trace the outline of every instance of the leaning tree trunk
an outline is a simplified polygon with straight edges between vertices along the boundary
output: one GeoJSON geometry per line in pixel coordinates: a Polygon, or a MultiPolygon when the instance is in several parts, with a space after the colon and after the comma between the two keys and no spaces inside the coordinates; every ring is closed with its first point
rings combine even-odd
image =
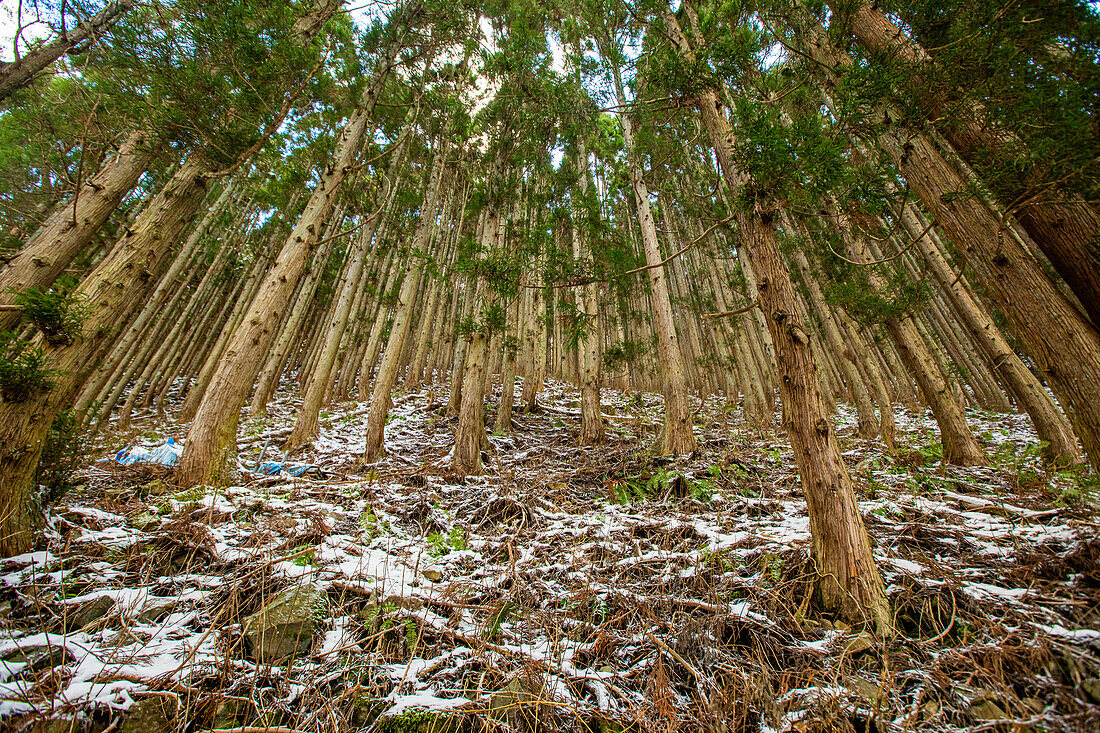
{"type": "Polygon", "coordinates": [[[154,146],[151,134],[140,128],[125,139],[114,157],[106,162],[96,175],[82,185],[72,199],[59,205],[27,243],[0,271],[0,331],[9,330],[18,323],[21,314],[14,309],[15,293],[31,287],[46,288],[54,282],[86,247],[108,218],[118,207],[122,199],[135,185],[154,157],[154,146]]]}
{"type": "MultiPolygon", "coordinates": [[[[481,451],[489,445],[484,420],[484,389],[489,345],[492,335],[488,330],[488,324],[475,322],[466,335],[466,355],[451,469],[459,476],[482,474],[481,451]]],[[[498,251],[503,224],[497,202],[492,202],[484,212],[480,234],[481,246],[478,259],[484,259],[498,251]]],[[[486,278],[478,273],[473,301],[475,318],[483,317],[494,300],[490,285],[486,278]]],[[[489,173],[490,185],[501,185],[502,152],[498,149],[497,158],[489,173]]]]}
{"type": "Polygon", "coordinates": [[[829,348],[837,355],[853,402],[857,410],[858,430],[862,438],[874,438],[879,432],[879,421],[876,417],[869,392],[842,336],[816,279],[804,254],[797,249],[793,255],[824,331],[829,348]]]}
{"type": "Polygon", "coordinates": [[[908,203],[900,213],[901,221],[906,231],[916,243],[935,280],[954,306],[972,335],[986,352],[1022,407],[1031,418],[1040,439],[1045,442],[1044,455],[1054,462],[1073,463],[1080,459],[1081,455],[1069,423],[1040,382],[1011,348],[986,311],[971,295],[961,274],[957,275],[937,245],[932,231],[926,229],[915,206],[908,203]]]}
{"type": "MultiPolygon", "coordinates": [[[[1010,207],[1009,211],[1022,225],[1080,301],[1094,326],[1100,327],[1100,262],[1096,248],[1100,239],[1100,214],[1087,202],[1064,194],[1041,166],[1030,171],[1022,185],[1002,187],[996,192],[1010,207]]],[[[933,60],[922,46],[894,24],[875,6],[866,2],[860,2],[842,17],[850,23],[852,32],[862,45],[879,58],[904,62],[916,82],[921,85],[922,98],[927,104],[927,115],[962,158],[970,165],[978,165],[982,158],[1019,145],[1019,141],[1006,131],[982,122],[982,115],[974,103],[964,102],[968,109],[964,119],[949,112],[950,98],[959,96],[950,90],[934,89],[929,94],[924,81],[935,74],[933,60]]]]}
{"type": "Polygon", "coordinates": [[[0,556],[22,553],[29,546],[34,519],[34,476],[47,432],[55,417],[69,403],[88,372],[94,368],[113,338],[117,324],[124,321],[143,303],[186,225],[191,222],[205,195],[207,180],[203,174],[210,167],[200,155],[189,159],[142,213],[134,225],[106,257],[80,285],[77,294],[90,305],[82,336],[71,344],[46,345],[51,368],[58,370],[52,388],[25,401],[0,403],[0,556]]]}
{"type": "MultiPolygon", "coordinates": [[[[869,623],[881,634],[891,634],[892,621],[883,583],[872,556],[870,542],[857,505],[852,484],[821,397],[809,338],[798,318],[794,288],[776,241],[773,220],[775,213],[758,197],[752,212],[742,211],[736,215],[739,232],[756,274],[760,306],[767,319],[776,358],[786,426],[798,466],[810,518],[812,550],[817,576],[817,590],[822,606],[858,623],[869,623]]],[[[704,89],[695,100],[731,194],[740,193],[751,181],[734,163],[732,129],[713,90],[704,89]]],[[[694,61],[694,53],[673,14],[665,13],[666,27],[686,61],[694,61]]]]}
{"type": "Polygon", "coordinates": [[[409,261],[397,302],[389,336],[373,386],[366,430],[366,441],[361,461],[365,463],[377,461],[383,451],[384,428],[391,405],[391,393],[395,384],[417,301],[417,294],[427,254],[426,250],[435,235],[436,215],[444,173],[444,148],[441,139],[437,144],[426,194],[420,208],[420,217],[408,254],[409,261]]]}
{"type": "Polygon", "coordinates": [[[108,4],[98,13],[90,18],[78,22],[76,27],[67,30],[13,62],[0,63],[0,101],[19,89],[31,83],[36,76],[63,55],[85,50],[120,17],[132,9],[137,5],[137,0],[115,0],[108,4]]]}
{"type": "MultiPolygon", "coordinates": [[[[1100,334],[1055,287],[1039,262],[1013,232],[1006,230],[1004,220],[984,205],[963,194],[970,189],[967,180],[926,135],[905,130],[892,110],[877,110],[886,123],[895,123],[877,138],[921,202],[964,255],[978,277],[993,305],[1005,315],[1011,327],[1063,406],[1093,468],[1100,468],[1100,334]]],[[[823,32],[816,35],[806,51],[832,69],[842,69],[852,61],[832,48],[823,32]]]]}
{"type": "MultiPolygon", "coordinates": [[[[940,431],[943,459],[947,463],[964,466],[988,464],[988,458],[967,424],[963,406],[952,391],[948,378],[926,345],[910,315],[888,317],[885,322],[886,329],[895,343],[907,368],[916,381],[925,399],[930,405],[940,431]]],[[[842,237],[852,261],[865,265],[872,291],[880,294],[885,291],[885,283],[873,266],[874,259],[865,242],[852,229],[845,214],[838,212],[837,219],[842,237]]]]}
{"type": "Polygon", "coordinates": [[[247,312],[234,332],[197,410],[186,438],[183,453],[174,478],[178,485],[185,487],[209,483],[223,475],[224,467],[235,446],[240,409],[246,402],[273,336],[273,330],[306,268],[317,243],[318,233],[331,212],[341,185],[355,168],[354,162],[360,150],[383,82],[387,77],[397,49],[393,46],[391,52],[338,137],[332,162],[323,173],[302,214],[247,312]]]}

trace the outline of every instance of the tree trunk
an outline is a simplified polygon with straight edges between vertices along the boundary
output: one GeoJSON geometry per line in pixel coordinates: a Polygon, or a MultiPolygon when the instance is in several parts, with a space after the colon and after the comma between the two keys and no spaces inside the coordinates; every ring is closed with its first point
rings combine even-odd
{"type": "Polygon", "coordinates": [[[395,309],[389,336],[373,387],[367,423],[365,448],[360,460],[364,463],[375,462],[383,453],[384,429],[391,403],[391,393],[396,382],[403,352],[414,314],[419,286],[429,246],[436,234],[437,211],[444,174],[444,144],[441,139],[437,144],[425,196],[420,206],[420,217],[408,254],[409,262],[395,309]]]}
{"type": "MultiPolygon", "coordinates": [[[[892,633],[892,621],[884,586],[871,552],[870,541],[856,503],[853,486],[820,395],[809,337],[798,318],[794,287],[777,245],[773,222],[774,213],[758,198],[752,212],[742,211],[735,216],[741,238],[755,271],[761,309],[766,316],[775,354],[784,411],[784,420],[797,462],[810,518],[813,555],[818,576],[817,589],[822,606],[854,622],[870,624],[880,635],[892,633]]],[[[723,177],[732,194],[738,194],[750,180],[734,164],[732,130],[720,107],[715,91],[705,89],[695,100],[716,153],[723,177]]],[[[666,27],[687,62],[694,61],[694,54],[673,14],[665,13],[666,27]]]]}
{"type": "Polygon", "coordinates": [[[245,404],[272,338],[281,313],[303,274],[317,245],[318,234],[330,214],[341,186],[354,169],[354,161],[360,150],[383,82],[387,77],[397,49],[395,44],[337,139],[333,160],[324,172],[305,209],[239,326],[233,334],[192,422],[175,476],[176,485],[184,487],[210,483],[223,474],[224,466],[235,447],[240,408],[245,404]]]}
{"type": "MultiPolygon", "coordinates": [[[[598,314],[597,284],[593,282],[582,286],[577,294],[578,305],[586,320],[583,337],[579,341],[581,429],[578,439],[579,445],[599,445],[605,441],[604,423],[601,414],[600,385],[600,347],[601,339],[598,314]]],[[[578,140],[577,160],[580,171],[580,186],[582,196],[586,196],[588,189],[588,158],[584,140],[578,140]]],[[[575,228],[573,241],[574,258],[578,260],[587,255],[582,233],[575,228]]],[[[582,222],[584,217],[578,217],[582,222]]]]}
{"type": "MultiPolygon", "coordinates": [[[[665,400],[665,416],[662,434],[654,450],[661,455],[691,454],[696,448],[688,391],[685,365],[675,329],[673,314],[654,222],[649,200],[649,192],[643,178],[640,158],[635,146],[633,122],[629,114],[621,116],[631,182],[647,266],[646,275],[653,295],[655,324],[665,400]]],[[[617,64],[613,63],[612,68],[618,104],[627,104],[617,64]]]]}
{"type": "Polygon", "coordinates": [[[197,155],[187,161],[138,218],[134,225],[110,253],[80,285],[77,293],[89,304],[89,313],[83,327],[83,337],[68,345],[46,345],[51,367],[58,371],[53,388],[24,402],[0,402],[0,556],[10,556],[24,551],[30,545],[34,514],[33,480],[45,437],[54,418],[67,405],[90,370],[94,368],[110,341],[117,323],[123,322],[144,302],[185,226],[191,222],[206,193],[206,161],[197,155]]]}
{"type": "MultiPolygon", "coordinates": [[[[878,137],[880,143],[929,212],[963,254],[979,278],[991,302],[1004,313],[1012,329],[1060,401],[1094,468],[1100,469],[1100,334],[1055,287],[1027,247],[1011,232],[1005,230],[1003,220],[986,207],[961,194],[968,190],[968,180],[950,163],[925,134],[911,134],[896,125],[878,137]]],[[[808,49],[831,68],[851,64],[850,60],[833,50],[821,32],[808,49]]],[[[881,111],[888,123],[898,118],[891,110],[881,111]]]]}
{"type": "Polygon", "coordinates": [[[31,83],[36,76],[63,55],[84,50],[90,47],[106,29],[120,17],[135,7],[137,0],[115,0],[108,4],[96,15],[78,22],[75,28],[69,29],[20,58],[11,62],[0,62],[0,101],[19,89],[31,83]]]}
{"type": "MultiPolygon", "coordinates": [[[[1100,237],[1100,215],[1087,202],[1064,195],[1040,167],[1031,171],[1020,186],[996,191],[1002,200],[1010,204],[1009,214],[1015,216],[1081,302],[1094,326],[1100,327],[1100,263],[1095,248],[1100,237]],[[1033,201],[1041,192],[1040,201],[1033,201]]],[[[982,116],[972,103],[965,103],[972,108],[963,120],[947,114],[950,98],[957,93],[942,89],[924,96],[928,117],[967,163],[975,167],[989,153],[998,154],[1019,143],[1011,134],[982,122],[982,116]]],[[[841,16],[850,23],[853,34],[874,56],[905,62],[918,82],[933,72],[934,62],[925,49],[888,19],[876,6],[860,1],[851,11],[841,16]]]]}
{"type": "Polygon", "coordinates": [[[900,213],[902,223],[909,236],[914,239],[933,277],[954,306],[972,335],[980,345],[1011,389],[1018,402],[1031,418],[1040,439],[1048,444],[1044,449],[1044,456],[1055,462],[1073,463],[1081,458],[1071,427],[1042,385],[1011,348],[984,308],[970,294],[965,278],[956,274],[936,243],[934,233],[926,228],[926,224],[913,204],[907,204],[900,213]]]}
{"type": "Polygon", "coordinates": [[[83,184],[72,200],[59,205],[23,248],[0,269],[0,331],[11,330],[20,320],[20,311],[11,309],[15,302],[15,291],[23,291],[30,287],[48,288],[86,247],[108,218],[118,207],[122,199],[135,185],[154,157],[154,145],[147,130],[139,129],[125,138],[114,158],[106,162],[95,176],[83,184]]]}

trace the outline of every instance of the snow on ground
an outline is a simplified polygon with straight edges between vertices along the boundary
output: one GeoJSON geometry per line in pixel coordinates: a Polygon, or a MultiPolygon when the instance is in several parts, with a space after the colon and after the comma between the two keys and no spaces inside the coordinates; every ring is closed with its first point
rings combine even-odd
{"type": "MultiPolygon", "coordinates": [[[[932,418],[899,412],[897,454],[854,436],[855,416],[843,405],[835,421],[895,613],[898,637],[886,642],[817,613],[809,596],[809,524],[789,445],[781,431],[748,429],[738,408],[713,397],[698,407],[699,452],[676,460],[652,459],[646,451],[661,421],[660,397],[604,391],[610,441],[599,449],[574,446],[579,420],[575,388],[548,381],[537,413],[516,415],[514,434],[492,437],[486,476],[459,478],[447,470],[455,419],[443,415],[445,387],[398,397],[386,430],[387,456],[375,465],[358,466],[367,416],[364,404],[343,405],[322,415],[322,435],[292,460],[314,463],[326,478],[242,475],[233,487],[174,493],[156,481],[165,471],[97,462],[83,471],[84,486],[53,508],[35,551],[0,561],[0,716],[15,727],[51,718],[75,719],[88,730],[104,730],[138,700],[168,700],[176,724],[192,729],[278,724],[300,731],[354,730],[454,716],[518,730],[670,729],[720,720],[732,731],[887,730],[1083,730],[1100,728],[1099,551],[1096,516],[1071,475],[1043,470],[1026,417],[971,413],[995,465],[966,469],[938,465],[932,418]],[[311,584],[328,597],[309,650],[276,664],[258,663],[245,640],[244,619],[287,588],[311,584]]],[[[298,403],[284,392],[267,418],[243,420],[239,446],[243,466],[276,459],[298,403]]],[[[134,421],[150,445],[183,429],[150,416],[134,421]]],[[[136,437],[111,435],[100,453],[109,456],[136,437]]]]}

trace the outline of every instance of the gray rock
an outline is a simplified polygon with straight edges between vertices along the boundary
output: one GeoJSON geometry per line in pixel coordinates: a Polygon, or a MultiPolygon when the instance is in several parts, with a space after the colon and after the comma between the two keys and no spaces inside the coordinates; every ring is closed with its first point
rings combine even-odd
{"type": "Polygon", "coordinates": [[[138,490],[138,495],[143,497],[148,496],[163,496],[169,492],[169,485],[162,479],[156,479],[141,486],[138,490]]]}
{"type": "Polygon", "coordinates": [[[845,678],[845,686],[868,704],[874,707],[878,706],[882,697],[882,693],[878,685],[873,682],[858,676],[852,675],[845,678]]]}
{"type": "Polygon", "coordinates": [[[262,663],[273,663],[291,655],[301,655],[307,653],[312,643],[316,628],[317,619],[323,615],[327,607],[327,598],[323,590],[312,584],[291,588],[279,594],[259,611],[245,619],[243,626],[244,633],[251,645],[252,657],[262,663]]]}
{"type": "Polygon", "coordinates": [[[845,646],[845,654],[854,656],[875,647],[875,639],[873,635],[864,632],[859,634],[849,641],[845,646]]]}
{"type": "Polygon", "coordinates": [[[145,513],[132,518],[130,521],[131,525],[136,529],[143,532],[158,526],[161,521],[158,515],[149,513],[145,513]]]}
{"type": "Polygon", "coordinates": [[[1083,690],[1094,703],[1100,704],[1100,678],[1091,678],[1083,681],[1081,687],[1083,690]]]}
{"type": "Polygon", "coordinates": [[[161,733],[175,729],[174,719],[168,715],[173,709],[173,704],[159,697],[145,697],[131,706],[120,728],[120,733],[161,733]]]}
{"type": "Polygon", "coordinates": [[[237,727],[247,722],[252,712],[252,706],[247,700],[228,698],[218,702],[216,707],[211,726],[214,729],[230,728],[237,727]]]}
{"type": "Polygon", "coordinates": [[[143,623],[154,623],[162,619],[174,611],[178,605],[178,600],[173,598],[152,597],[146,603],[136,617],[137,621],[143,623]]]}
{"type": "Polygon", "coordinates": [[[1005,720],[1010,717],[994,697],[987,695],[979,695],[971,700],[968,706],[968,711],[971,716],[978,720],[985,720],[990,721],[1001,720],[1005,720]]]}
{"type": "Polygon", "coordinates": [[[4,662],[27,665],[22,671],[34,674],[58,666],[66,664],[74,659],[65,647],[54,645],[32,645],[18,648],[5,653],[3,657],[4,662]]]}
{"type": "Polygon", "coordinates": [[[488,702],[489,717],[494,720],[505,723],[519,730],[532,730],[537,728],[537,705],[532,704],[539,700],[539,695],[525,684],[523,680],[514,679],[501,690],[491,695],[488,702]]]}
{"type": "Polygon", "coordinates": [[[104,595],[87,602],[70,613],[66,629],[81,629],[101,619],[113,610],[115,606],[115,600],[109,596],[104,595]]]}

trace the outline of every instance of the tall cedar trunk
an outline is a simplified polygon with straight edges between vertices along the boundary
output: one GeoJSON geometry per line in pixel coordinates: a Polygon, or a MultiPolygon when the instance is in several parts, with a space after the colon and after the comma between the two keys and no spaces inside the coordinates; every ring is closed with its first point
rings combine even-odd
{"type": "Polygon", "coordinates": [[[1056,462],[1076,462],[1081,456],[1070,425],[1042,385],[1011,348],[987,312],[972,296],[962,275],[957,275],[937,245],[933,232],[928,230],[915,206],[907,203],[900,213],[902,225],[915,242],[935,280],[953,304],[972,335],[986,352],[1022,407],[1031,418],[1040,440],[1047,442],[1043,455],[1056,462]]]}
{"type": "Polygon", "coordinates": [[[547,294],[544,288],[532,288],[527,290],[529,299],[526,322],[527,365],[521,397],[524,413],[538,412],[537,394],[541,389],[546,367],[546,343],[547,335],[546,308],[547,294]]]}
{"type": "Polygon", "coordinates": [[[846,345],[818,283],[812,272],[808,261],[802,251],[795,251],[793,255],[822,326],[830,349],[839,357],[849,390],[857,411],[859,434],[865,438],[873,438],[879,431],[879,421],[875,415],[869,392],[856,366],[855,359],[846,345]]]}
{"type": "MultiPolygon", "coordinates": [[[[1100,259],[1096,254],[1100,245],[1100,214],[1085,201],[1063,194],[1040,166],[1030,171],[1025,181],[1016,186],[1009,184],[996,190],[1002,201],[1012,206],[1010,212],[1022,225],[1080,301],[1093,324],[1100,328],[1100,259]]],[[[948,114],[951,98],[959,96],[950,90],[940,89],[923,95],[928,117],[967,163],[974,166],[991,154],[996,155],[1020,144],[1011,134],[983,122],[981,112],[969,101],[963,115],[948,114]]],[[[860,1],[850,13],[842,16],[848,22],[855,37],[876,57],[904,62],[918,82],[934,74],[933,61],[926,50],[894,24],[877,7],[860,1]]]]}
{"type": "MultiPolygon", "coordinates": [[[[885,322],[886,329],[894,341],[907,368],[916,381],[925,399],[931,407],[940,432],[944,462],[955,465],[988,465],[988,458],[966,423],[963,405],[953,392],[946,373],[930,351],[919,332],[911,315],[888,317],[885,322]]],[[[864,240],[852,229],[846,215],[841,212],[836,218],[849,255],[854,262],[869,265],[875,261],[864,240]]],[[[872,292],[885,293],[885,283],[873,266],[866,266],[872,292]]]]}
{"type": "MultiPolygon", "coordinates": [[[[509,435],[513,430],[513,412],[515,393],[515,377],[517,348],[518,344],[506,344],[504,348],[504,356],[501,380],[501,395],[494,430],[494,434],[509,435]]],[[[521,298],[516,298],[508,310],[508,325],[517,331],[520,323],[520,310],[521,298]]]]}
{"type": "Polygon", "coordinates": [[[256,416],[266,411],[267,405],[277,389],[279,379],[292,347],[299,338],[307,317],[332,247],[333,239],[315,249],[312,261],[300,284],[299,290],[274,347],[265,362],[250,408],[250,415],[256,416]]]}
{"type": "MultiPolygon", "coordinates": [[[[597,284],[593,282],[581,286],[577,295],[578,305],[586,320],[584,333],[578,344],[580,368],[581,430],[578,439],[579,445],[598,445],[605,441],[604,426],[600,411],[600,348],[601,340],[598,315],[597,284]]],[[[580,185],[582,197],[587,196],[588,186],[588,159],[584,140],[578,140],[577,160],[580,173],[580,185]]],[[[583,233],[574,228],[574,258],[578,260],[587,255],[583,233]]],[[[580,216],[578,226],[583,226],[584,217],[580,216]]]]}
{"type": "MultiPolygon", "coordinates": [[[[897,125],[878,136],[878,141],[897,166],[907,183],[962,253],[978,277],[993,305],[1005,315],[1012,329],[1066,411],[1093,467],[1100,469],[1100,334],[1050,282],[1040,263],[1017,237],[1004,229],[1002,220],[985,206],[962,194],[968,190],[968,181],[926,135],[908,132],[897,125]]],[[[851,64],[850,59],[834,50],[823,33],[816,34],[807,50],[831,69],[851,64]]],[[[886,110],[881,113],[888,124],[898,119],[894,112],[886,110]]]]}
{"type": "MultiPolygon", "coordinates": [[[[487,324],[481,323],[474,326],[467,334],[466,354],[461,397],[455,434],[455,445],[451,466],[452,471],[459,476],[482,474],[481,451],[488,446],[484,417],[484,389],[488,352],[491,335],[487,331],[487,324]]],[[[482,218],[480,259],[499,251],[503,224],[496,203],[491,203],[482,218]]],[[[473,300],[475,317],[484,315],[494,298],[487,278],[478,276],[473,300]]],[[[489,174],[491,180],[498,183],[502,164],[502,152],[498,151],[497,158],[489,174]]]]}
{"type": "Polygon", "coordinates": [[[52,284],[88,245],[107,219],[118,207],[122,199],[135,185],[154,157],[154,146],[147,131],[139,128],[124,140],[115,156],[104,164],[96,175],[82,185],[72,200],[60,204],[23,248],[0,269],[0,331],[12,329],[19,322],[20,312],[10,309],[16,300],[13,291],[21,291],[31,287],[45,288],[52,284]]]}
{"type": "Polygon", "coordinates": [[[907,136],[896,133],[883,136],[883,143],[914,191],[928,207],[955,244],[966,254],[968,264],[974,269],[994,304],[1008,319],[1010,325],[1062,403],[1094,467],[1100,467],[1100,335],[1057,290],[1043,271],[1042,266],[1013,236],[996,237],[1000,222],[989,210],[963,198],[952,198],[951,192],[965,190],[966,183],[924,136],[907,136]]]}
{"type": "MultiPolygon", "coordinates": [[[[668,287],[649,199],[649,192],[643,178],[640,156],[635,147],[633,121],[628,113],[621,117],[628,160],[630,177],[647,266],[646,274],[653,297],[655,324],[665,400],[665,413],[663,431],[655,450],[659,455],[691,454],[696,448],[684,360],[676,332],[668,287]]],[[[618,104],[626,104],[618,65],[613,63],[612,68],[618,104]]]]}
{"type": "Polygon", "coordinates": [[[273,336],[273,330],[306,268],[317,245],[318,235],[329,215],[342,184],[355,168],[354,161],[361,148],[382,84],[388,76],[397,48],[393,43],[388,55],[337,139],[333,160],[323,174],[306,207],[238,327],[232,335],[191,424],[174,479],[179,486],[186,487],[210,483],[221,476],[230,454],[234,449],[240,409],[246,402],[273,336]]]}
{"type": "Polygon", "coordinates": [[[0,62],[0,101],[19,89],[31,83],[36,76],[63,55],[87,49],[120,17],[136,6],[137,0],[115,0],[106,5],[100,12],[89,18],[79,21],[75,27],[67,29],[49,41],[39,46],[17,60],[10,62],[0,62]]]}
{"type": "MultiPolygon", "coordinates": [[[[878,633],[889,634],[892,630],[892,621],[883,583],[871,553],[870,541],[857,506],[853,487],[820,395],[810,341],[804,327],[798,322],[796,297],[790,275],[778,249],[771,212],[758,198],[753,211],[735,215],[740,235],[756,273],[760,305],[766,317],[775,353],[786,428],[790,437],[808,507],[819,598],[824,608],[837,612],[853,622],[870,624],[878,633]]],[[[734,165],[732,128],[723,114],[715,92],[706,89],[695,99],[727,185],[736,196],[750,180],[734,165]]],[[[687,61],[694,61],[694,54],[674,16],[665,14],[667,29],[687,61]]]]}
{"type": "MultiPolygon", "coordinates": [[[[108,420],[124,389],[136,370],[142,366],[136,358],[127,366],[126,361],[134,348],[150,340],[147,335],[149,327],[158,327],[163,315],[164,304],[170,293],[174,296],[180,293],[178,278],[183,272],[198,256],[201,240],[214,218],[219,215],[229,201],[233,189],[231,185],[226,187],[218,199],[188,237],[181,250],[141,311],[96,370],[89,384],[95,384],[101,375],[113,372],[114,387],[100,406],[98,412],[97,429],[108,420]]],[[[226,243],[219,252],[210,268],[217,275],[232,248],[226,243]]],[[[210,275],[209,269],[199,286],[209,285],[210,275]]],[[[81,412],[88,407],[81,399],[77,404],[77,411],[81,412]]]]}
{"type": "Polygon", "coordinates": [[[210,168],[203,157],[192,156],[140,215],[134,225],[110,253],[80,285],[77,292],[89,305],[88,317],[83,326],[83,335],[72,344],[46,345],[51,367],[58,371],[52,389],[24,401],[0,403],[0,556],[10,556],[25,551],[30,544],[34,502],[34,476],[47,432],[55,417],[68,404],[90,370],[94,368],[112,339],[116,324],[123,322],[142,304],[155,283],[184,227],[191,222],[206,193],[207,178],[202,174],[210,168]]]}
{"type": "Polygon", "coordinates": [[[291,451],[312,440],[319,431],[319,415],[330,380],[338,349],[350,316],[353,298],[357,290],[369,252],[371,241],[365,234],[357,237],[345,264],[344,282],[333,308],[333,312],[326,329],[318,363],[307,384],[302,404],[292,430],[284,446],[284,450],[291,451]]]}
{"type": "Polygon", "coordinates": [[[427,249],[434,237],[437,219],[436,215],[444,173],[444,147],[441,139],[437,144],[425,197],[421,203],[419,221],[407,256],[409,260],[395,310],[392,326],[373,387],[366,429],[365,447],[361,459],[364,463],[376,461],[383,453],[384,429],[391,403],[391,393],[396,382],[403,352],[415,312],[419,285],[428,253],[427,249]]]}

